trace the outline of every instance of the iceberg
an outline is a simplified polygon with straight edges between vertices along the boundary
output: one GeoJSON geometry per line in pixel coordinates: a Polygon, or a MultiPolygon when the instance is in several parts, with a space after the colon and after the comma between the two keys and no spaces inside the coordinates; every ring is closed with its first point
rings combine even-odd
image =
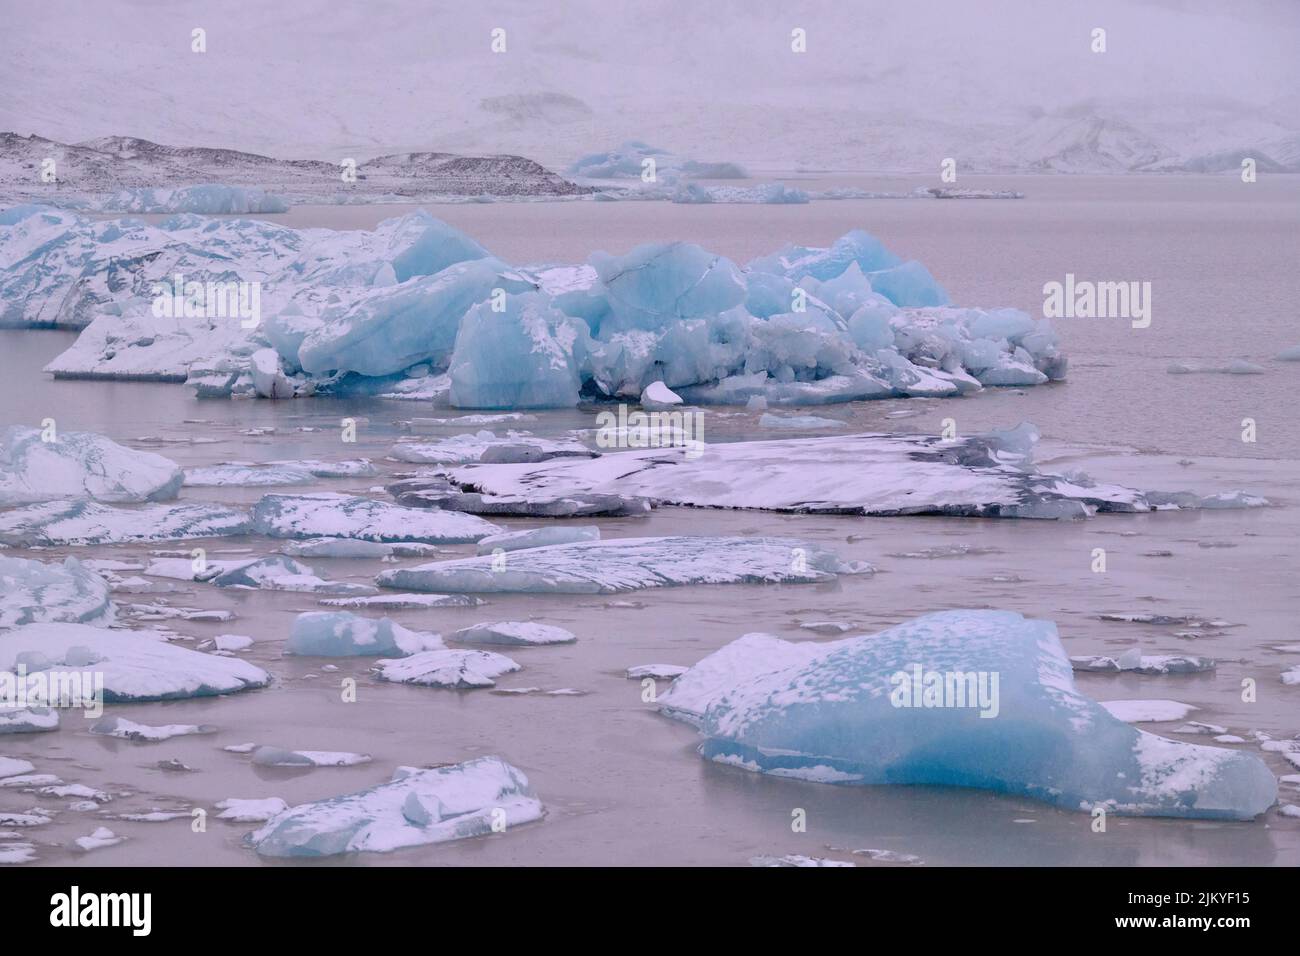
{"type": "Polygon", "coordinates": [[[809,543],[786,538],[682,536],[600,540],[510,552],[503,566],[494,556],[449,560],[382,572],[375,580],[380,587],[426,591],[479,593],[504,592],[591,594],[694,584],[752,583],[821,583],[833,581],[840,574],[872,573],[869,565],[844,561],[830,551],[809,543]]]}
{"type": "Polygon", "coordinates": [[[133,632],[98,628],[83,624],[45,623],[26,625],[0,634],[0,680],[6,671],[17,676],[20,663],[31,676],[37,669],[59,675],[61,681],[77,674],[87,689],[102,677],[104,701],[109,703],[168,700],[225,694],[264,687],[270,683],[270,674],[245,661],[193,651],[133,632]]]}
{"type": "Polygon", "coordinates": [[[526,493],[507,495],[489,495],[470,490],[463,490],[440,475],[432,477],[405,479],[387,486],[387,490],[400,505],[465,512],[469,514],[564,518],[607,516],[635,516],[650,511],[649,503],[640,498],[628,497],[614,492],[597,494],[554,495],[526,493]]]}
{"type": "Polygon", "coordinates": [[[374,589],[366,585],[327,581],[315,575],[311,568],[285,556],[275,555],[222,567],[216,575],[206,579],[219,587],[252,588],[325,594],[372,594],[374,589]]]}
{"type": "Polygon", "coordinates": [[[395,593],[358,597],[322,599],[319,604],[330,607],[388,610],[415,609],[438,607],[469,607],[483,605],[484,600],[469,595],[428,593],[395,593]]]}
{"type": "MultiPolygon", "coordinates": [[[[630,450],[587,460],[555,460],[531,464],[472,465],[447,470],[450,485],[509,500],[513,496],[562,498],[615,493],[643,498],[653,503],[699,507],[756,509],[800,513],[831,513],[873,515],[946,515],[1030,518],[1084,518],[1099,512],[1139,512],[1174,507],[1205,507],[1207,500],[1194,495],[1170,496],[1038,471],[1030,462],[1038,431],[1028,424],[1010,430],[951,440],[925,435],[863,433],[854,435],[709,444],[703,456],[683,447],[630,450]]],[[[1241,496],[1237,506],[1265,505],[1261,498],[1241,496]]]]}
{"type": "Polygon", "coordinates": [[[1133,728],[1075,690],[1070,664],[1053,623],[1002,611],[957,610],[926,615],[881,632],[819,644],[791,644],[766,635],[750,635],[710,656],[677,680],[658,701],[666,714],[696,721],[703,737],[701,755],[714,761],[779,776],[849,785],[901,784],[973,787],[1038,799],[1066,809],[1131,815],[1250,820],[1267,810],[1277,799],[1277,781],[1260,759],[1247,753],[1168,740],[1133,728]]]}
{"type": "Polygon", "coordinates": [[[351,852],[382,852],[473,837],[540,820],[545,812],[523,773],[494,755],[434,769],[399,767],[389,782],[360,792],[290,807],[247,836],[245,842],[261,855],[272,857],[319,857],[351,852]]]}
{"type": "Polygon", "coordinates": [[[427,557],[435,555],[439,550],[436,546],[413,542],[397,542],[389,543],[349,538],[330,538],[326,537],[287,541],[281,549],[282,553],[296,557],[331,558],[362,558],[427,557]]]}
{"type": "Polygon", "coordinates": [[[243,534],[250,531],[249,514],[231,506],[186,502],[149,504],[130,507],[117,507],[90,501],[54,501],[19,507],[0,512],[0,544],[16,547],[109,544],[215,537],[243,534]]]}
{"type": "Polygon", "coordinates": [[[374,669],[379,680],[425,686],[458,689],[471,689],[495,686],[495,678],[519,670],[520,665],[508,657],[487,651],[455,649],[427,650],[401,659],[381,660],[374,669]]]}
{"type": "Polygon", "coordinates": [[[288,804],[279,798],[250,799],[228,798],[217,802],[216,807],[220,812],[216,818],[238,823],[264,823],[288,809],[288,804]]]}
{"type": "Polygon", "coordinates": [[[76,559],[71,557],[57,564],[0,555],[0,630],[31,623],[62,621],[106,626],[114,621],[115,613],[107,582],[76,559]]]}
{"type": "Polygon", "coordinates": [[[436,634],[411,631],[387,618],[375,620],[340,611],[336,612],[308,612],[297,615],[284,652],[289,654],[326,657],[370,656],[381,657],[403,657],[423,651],[443,648],[442,639],[436,634]]]}
{"type": "MultiPolygon", "coordinates": [[[[295,230],[257,220],[212,220],[182,213],[154,226],[135,220],[96,220],[32,205],[8,211],[0,230],[0,303],[0,325],[61,325],[83,330],[75,343],[46,367],[56,376],[186,381],[203,397],[333,394],[427,398],[471,408],[571,406],[588,399],[634,401],[652,384],[694,403],[742,404],[759,395],[776,404],[816,404],[913,395],[960,396],[986,387],[1035,385],[1064,378],[1068,365],[1050,323],[1013,309],[958,308],[923,264],[900,259],[863,231],[853,230],[827,248],[791,246],[742,267],[691,242],[647,243],[617,257],[594,251],[583,264],[508,265],[462,233],[422,211],[382,222],[374,231],[295,230]],[[176,275],[205,290],[201,307],[155,310],[176,275]],[[228,287],[261,289],[256,316],[230,313],[228,287]]],[[[768,201],[803,198],[785,187],[744,187],[768,201]]]]}
{"type": "Polygon", "coordinates": [[[329,493],[297,495],[266,494],[255,505],[252,512],[252,524],[254,532],[278,538],[342,537],[381,542],[418,542],[436,544],[471,543],[489,535],[502,532],[502,528],[473,515],[435,510],[418,510],[394,505],[368,498],[329,493]]]}
{"type": "Polygon", "coordinates": [[[267,193],[260,189],[216,184],[202,184],[171,189],[165,188],[139,188],[120,190],[94,203],[93,208],[99,212],[123,212],[139,214],[186,213],[209,215],[282,213],[288,211],[289,206],[283,198],[267,193]]]}
{"type": "Polygon", "coordinates": [[[1215,659],[1185,655],[1142,655],[1140,648],[1134,648],[1117,657],[1100,655],[1094,656],[1074,656],[1070,658],[1074,671],[1101,673],[1122,673],[1129,672],[1147,675],[1201,673],[1214,670],[1217,665],[1215,659]]]}
{"type": "Polygon", "coordinates": [[[479,623],[453,632],[449,638],[456,642],[504,645],[530,646],[573,643],[578,639],[572,632],[556,626],[522,621],[508,621],[492,623],[479,623]]]}
{"type": "Polygon", "coordinates": [[[64,499],[87,499],[111,503],[128,503],[171,500],[178,495],[183,475],[175,463],[159,455],[127,448],[97,434],[80,432],[54,432],[52,438],[40,429],[15,425],[0,429],[0,506],[10,506],[64,499]]]}
{"type": "Polygon", "coordinates": [[[656,181],[672,183],[682,176],[712,179],[744,179],[748,175],[744,169],[732,162],[704,162],[680,156],[636,140],[629,140],[610,150],[583,155],[566,169],[570,175],[591,179],[631,179],[640,180],[647,169],[646,160],[652,160],[656,181]]]}

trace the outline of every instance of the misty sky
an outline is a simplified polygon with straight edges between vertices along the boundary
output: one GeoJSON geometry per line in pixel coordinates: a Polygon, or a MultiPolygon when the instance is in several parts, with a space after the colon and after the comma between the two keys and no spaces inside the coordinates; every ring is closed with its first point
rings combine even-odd
{"type": "Polygon", "coordinates": [[[2,1],[5,27],[0,33],[0,129],[70,141],[111,134],[136,135],[169,143],[232,146],[287,156],[367,155],[409,149],[520,151],[553,163],[633,137],[680,151],[755,162],[851,158],[855,149],[893,149],[871,138],[893,137],[901,150],[944,150],[949,142],[982,141],[989,126],[1004,130],[1027,126],[1044,113],[1094,111],[1225,141],[1300,129],[1300,3],[1293,0],[1058,2],[1018,0],[794,3],[566,1],[563,5],[522,0],[451,3],[381,0],[367,2],[108,0],[92,3],[2,1]],[[507,53],[491,53],[489,31],[499,25],[507,30],[507,53]],[[1092,28],[1106,28],[1108,52],[1095,55],[1089,47],[1092,28]],[[808,53],[790,52],[790,30],[808,30],[808,53]],[[206,29],[208,52],[192,53],[190,30],[206,29]]]}

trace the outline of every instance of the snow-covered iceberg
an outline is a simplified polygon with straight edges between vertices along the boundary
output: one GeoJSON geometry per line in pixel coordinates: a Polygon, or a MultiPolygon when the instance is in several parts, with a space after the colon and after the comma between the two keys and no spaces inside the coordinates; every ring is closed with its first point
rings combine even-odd
{"type": "Polygon", "coordinates": [[[473,515],[435,510],[411,509],[365,497],[328,493],[298,495],[269,494],[262,497],[252,509],[252,522],[255,532],[279,538],[343,537],[382,542],[419,542],[433,544],[470,543],[505,529],[473,515]]]}
{"type": "Polygon", "coordinates": [[[1253,754],[1168,740],[1130,727],[1075,690],[1070,664],[1053,623],[1001,611],[956,610],[923,616],[879,633],[818,644],[794,644],[764,635],[750,635],[720,649],[679,678],[658,701],[667,714],[696,722],[704,738],[700,752],[711,760],[773,775],[838,784],[923,784],[982,788],[1039,799],[1067,809],[1135,815],[1251,820],[1275,802],[1278,784],[1269,768],[1253,754]]]}
{"type": "Polygon", "coordinates": [[[838,574],[871,573],[871,566],[842,560],[830,550],[792,538],[681,536],[589,541],[509,552],[503,564],[496,555],[436,562],[382,572],[375,580],[382,587],[419,591],[483,593],[514,592],[589,594],[694,584],[753,583],[816,583],[833,581],[838,574]]]}
{"type": "Polygon", "coordinates": [[[368,459],[350,459],[339,461],[323,461],[313,460],[256,462],[231,462],[184,469],[184,486],[221,486],[254,487],[309,484],[320,478],[371,477],[379,472],[368,459]]]}
{"type": "Polygon", "coordinates": [[[422,211],[386,221],[372,231],[293,230],[256,220],[210,220],[180,214],[154,227],[135,220],[98,221],[27,205],[0,214],[0,299],[6,303],[0,324],[86,326],[76,343],[47,367],[57,376],[188,380],[202,396],[303,395],[324,392],[396,395],[445,394],[453,405],[470,408],[566,406],[591,398],[634,401],[656,381],[689,402],[729,404],[761,394],[776,404],[811,404],[914,395],[957,396],[993,385],[1029,386],[1064,377],[1067,365],[1050,324],[1013,309],[956,308],[924,265],[896,257],[869,235],[855,229],[827,248],[790,247],[742,266],[692,243],[648,243],[618,257],[595,251],[583,265],[509,265],[460,232],[422,211]],[[203,292],[202,308],[158,309],[176,275],[203,292]],[[257,290],[257,309],[240,297],[238,315],[225,308],[231,291],[257,290]]]}
{"type": "Polygon", "coordinates": [[[501,645],[530,646],[573,643],[578,639],[572,632],[560,627],[529,621],[506,621],[502,622],[483,622],[452,632],[450,639],[457,642],[501,645]]]}
{"type": "Polygon", "coordinates": [[[96,502],[82,500],[46,502],[0,511],[0,544],[18,547],[123,543],[213,537],[242,534],[251,530],[248,512],[231,506],[192,502],[157,503],[126,507],[117,507],[96,502]]]}
{"type": "Polygon", "coordinates": [[[522,772],[497,757],[489,756],[435,769],[399,767],[390,782],[352,794],[294,806],[272,817],[263,827],[248,835],[245,842],[265,857],[315,857],[362,851],[383,852],[489,834],[541,819],[545,811],[522,772]]]}
{"type": "Polygon", "coordinates": [[[129,449],[95,433],[51,431],[17,425],[0,429],[0,507],[64,499],[88,499],[112,503],[131,503],[174,499],[181,488],[182,472],[175,463],[159,455],[129,449]]]}
{"type": "Polygon", "coordinates": [[[477,544],[477,553],[481,555],[494,553],[498,550],[508,552],[523,549],[598,540],[601,536],[599,527],[593,525],[585,526],[561,525],[543,527],[503,533],[481,539],[477,544]]]}
{"type": "Polygon", "coordinates": [[[405,442],[394,445],[390,453],[393,458],[404,462],[449,465],[475,462],[494,463],[510,463],[542,461],[558,457],[595,457],[596,453],[575,441],[548,439],[519,432],[510,431],[500,436],[491,431],[485,430],[474,433],[465,433],[431,442],[405,442]]]}
{"type": "Polygon", "coordinates": [[[509,657],[488,651],[444,648],[425,651],[398,659],[381,660],[374,669],[379,680],[424,686],[457,689],[474,689],[494,686],[496,677],[519,670],[521,666],[509,657]]]}
{"type": "Polygon", "coordinates": [[[201,653],[128,631],[102,629],[82,624],[48,623],[28,625],[0,634],[0,678],[6,671],[16,676],[20,664],[31,678],[39,671],[65,676],[79,675],[87,688],[102,678],[103,700],[107,703],[166,700],[223,694],[267,686],[272,678],[265,671],[243,660],[201,653]]]}
{"type": "MultiPolygon", "coordinates": [[[[618,493],[663,504],[799,512],[892,515],[936,514],[992,517],[1077,518],[1100,512],[1135,512],[1176,507],[1226,506],[1227,502],[1191,495],[1170,495],[1093,482],[1079,475],[1065,476],[1038,471],[1032,464],[1032,450],[1039,434],[1031,424],[1009,430],[949,440],[927,435],[869,433],[828,437],[709,444],[702,456],[683,446],[611,453],[588,461],[559,459],[532,464],[473,465],[449,469],[445,480],[455,486],[490,496],[572,497],[618,493]]],[[[1267,504],[1262,498],[1241,495],[1233,499],[1239,508],[1267,504]]]]}
{"type": "Polygon", "coordinates": [[[74,558],[67,558],[61,563],[49,563],[0,555],[0,630],[31,623],[50,622],[67,622],[103,625],[113,623],[114,612],[107,581],[74,558]]]}

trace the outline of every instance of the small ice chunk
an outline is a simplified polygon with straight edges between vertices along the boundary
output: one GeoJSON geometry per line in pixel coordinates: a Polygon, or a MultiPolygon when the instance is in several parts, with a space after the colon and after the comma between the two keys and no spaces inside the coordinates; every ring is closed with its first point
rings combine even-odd
{"type": "Polygon", "coordinates": [[[385,617],[378,620],[363,617],[347,612],[307,612],[298,615],[294,622],[285,650],[287,654],[328,657],[370,656],[385,657],[403,657],[423,651],[444,648],[443,642],[437,634],[412,631],[385,617]]]}
{"type": "Polygon", "coordinates": [[[274,817],[245,839],[263,857],[315,857],[362,851],[386,852],[405,847],[431,844],[487,834],[542,819],[544,810],[523,773],[493,755],[434,769],[399,767],[390,782],[359,792],[291,807],[274,817]]]}
{"type": "Polygon", "coordinates": [[[78,838],[73,842],[82,850],[88,852],[97,849],[109,847],[122,842],[123,838],[118,836],[110,829],[103,827],[99,827],[88,836],[78,838]]]}
{"type": "Polygon", "coordinates": [[[645,387],[640,395],[640,403],[644,409],[660,409],[683,404],[682,398],[670,389],[661,381],[655,381],[645,387]]]}
{"type": "Polygon", "coordinates": [[[799,623],[800,628],[822,634],[842,634],[852,629],[852,625],[849,623],[833,621],[808,621],[799,623]]]}
{"type": "Polygon", "coordinates": [[[520,664],[500,654],[477,650],[446,649],[427,651],[400,659],[379,661],[375,669],[380,680],[425,686],[463,689],[495,687],[495,678],[520,669],[520,664]]]}
{"type": "Polygon", "coordinates": [[[1140,649],[1134,648],[1119,657],[1099,656],[1075,656],[1070,658],[1074,670],[1086,672],[1113,673],[1130,672],[1148,675],[1199,673],[1211,671],[1216,668],[1216,661],[1211,658],[1177,655],[1142,655],[1140,649]]]}
{"type": "Polygon", "coordinates": [[[560,627],[532,622],[506,621],[491,623],[480,623],[455,631],[449,638],[456,642],[523,646],[574,643],[577,639],[573,633],[560,627]]]}

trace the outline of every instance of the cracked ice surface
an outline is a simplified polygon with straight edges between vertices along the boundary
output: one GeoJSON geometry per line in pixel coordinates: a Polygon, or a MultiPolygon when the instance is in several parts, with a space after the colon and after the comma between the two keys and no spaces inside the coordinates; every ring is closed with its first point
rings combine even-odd
{"type": "MultiPolygon", "coordinates": [[[[1041,518],[1084,517],[1099,511],[1137,512],[1159,508],[1207,506],[1207,500],[1193,495],[1169,496],[1040,472],[1030,464],[1030,451],[1039,434],[1030,424],[1015,429],[951,441],[924,435],[873,434],[712,444],[701,454],[683,447],[636,450],[609,454],[590,460],[555,460],[531,464],[474,465],[450,469],[449,478],[460,488],[489,495],[539,498],[610,493],[639,496],[659,503],[706,507],[882,515],[934,514],[1041,518]]],[[[1240,495],[1233,499],[1239,507],[1266,504],[1263,499],[1240,495]]]]}
{"type": "Polygon", "coordinates": [[[1036,798],[1067,809],[1086,810],[1099,806],[1119,814],[1251,820],[1274,803],[1278,787],[1271,771],[1254,755],[1168,740],[1133,728],[1078,692],[1054,624],[1002,611],[958,610],[925,615],[879,633],[818,644],[792,644],[767,635],[749,635],[713,654],[679,678],[659,702],[665,713],[695,721],[705,738],[700,752],[709,759],[775,775],[842,784],[921,784],[976,787],[1036,798]],[[971,680],[962,680],[970,699],[925,696],[931,674],[939,674],[938,692],[944,691],[946,675],[984,676],[990,693],[978,699],[971,680]]]}
{"type": "Polygon", "coordinates": [[[379,586],[419,591],[573,593],[611,593],[639,589],[695,584],[749,583],[814,583],[834,580],[837,574],[871,573],[871,566],[842,560],[829,550],[795,539],[763,537],[734,537],[683,536],[602,540],[512,551],[503,569],[489,556],[443,561],[383,572],[375,579],[379,586]]]}
{"type": "Polygon", "coordinates": [[[238,659],[201,653],[128,631],[110,630],[79,624],[45,624],[29,624],[0,635],[0,678],[5,671],[17,675],[17,666],[24,663],[29,677],[38,671],[67,675],[80,674],[87,689],[93,680],[102,674],[105,702],[153,701],[216,695],[267,686],[272,678],[259,667],[238,659]]]}
{"type": "Polygon", "coordinates": [[[444,842],[493,833],[494,816],[509,827],[540,820],[545,812],[523,773],[494,755],[434,769],[399,767],[390,782],[359,792],[294,806],[272,817],[263,827],[247,835],[245,842],[265,857],[322,856],[361,851],[386,852],[406,847],[444,842]]]}
{"type": "Polygon", "coordinates": [[[159,455],[127,448],[97,434],[78,432],[55,432],[49,441],[41,429],[15,425],[0,430],[0,507],[64,499],[91,499],[115,504],[175,499],[181,486],[182,473],[175,463],[159,455]]]}
{"type": "Polygon", "coordinates": [[[0,629],[32,623],[58,621],[106,625],[112,623],[115,613],[106,581],[74,558],[67,558],[61,563],[49,563],[0,555],[0,629]]]}
{"type": "Polygon", "coordinates": [[[618,257],[594,251],[585,264],[511,267],[470,238],[422,211],[383,222],[373,231],[294,230],[254,220],[211,220],[179,214],[154,227],[136,220],[97,221],[47,207],[21,206],[0,213],[0,257],[12,264],[0,271],[1,325],[51,324],[84,329],[76,343],[47,366],[55,375],[188,381],[204,395],[308,395],[320,390],[404,395],[437,386],[457,408],[572,407],[582,395],[634,400],[656,381],[691,402],[734,403],[762,394],[775,403],[820,403],[908,395],[956,396],[992,385],[1030,386],[1065,377],[1066,363],[1050,325],[1017,310],[957,308],[922,264],[902,261],[865,232],[851,231],[828,248],[789,247],[742,267],[689,242],[646,244],[618,257]],[[257,282],[264,320],[154,315],[155,287],[179,273],[192,282],[257,282]]]}

